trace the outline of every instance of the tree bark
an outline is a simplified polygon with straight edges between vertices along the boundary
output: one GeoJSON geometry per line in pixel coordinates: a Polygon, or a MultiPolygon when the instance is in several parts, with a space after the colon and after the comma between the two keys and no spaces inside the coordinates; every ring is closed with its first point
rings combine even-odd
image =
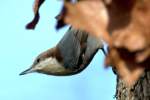
{"type": "Polygon", "coordinates": [[[117,84],[116,89],[116,93],[115,97],[116,95],[116,100],[150,100],[150,71],[145,71],[144,73],[136,83],[135,85],[129,88],[127,88],[121,79],[117,76],[117,84]]]}

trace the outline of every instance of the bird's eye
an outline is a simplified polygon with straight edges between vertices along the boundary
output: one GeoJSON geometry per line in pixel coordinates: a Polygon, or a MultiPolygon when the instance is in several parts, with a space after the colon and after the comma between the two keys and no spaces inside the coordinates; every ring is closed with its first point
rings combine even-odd
{"type": "Polygon", "coordinates": [[[40,61],[39,57],[37,60],[37,63],[41,62],[40,61]]]}

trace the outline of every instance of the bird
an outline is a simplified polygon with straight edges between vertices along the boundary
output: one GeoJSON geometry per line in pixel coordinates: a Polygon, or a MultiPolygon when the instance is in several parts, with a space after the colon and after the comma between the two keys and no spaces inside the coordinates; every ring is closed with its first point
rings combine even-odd
{"type": "Polygon", "coordinates": [[[35,72],[49,75],[58,76],[65,76],[74,75],[79,73],[85,69],[90,63],[97,52],[100,48],[102,50],[105,55],[106,53],[104,47],[103,41],[100,39],[96,38],[87,32],[83,30],[72,28],[74,27],[70,27],[66,33],[64,35],[57,45],[43,52],[37,56],[30,68],[29,68],[18,75],[24,75],[26,74],[35,72]]]}

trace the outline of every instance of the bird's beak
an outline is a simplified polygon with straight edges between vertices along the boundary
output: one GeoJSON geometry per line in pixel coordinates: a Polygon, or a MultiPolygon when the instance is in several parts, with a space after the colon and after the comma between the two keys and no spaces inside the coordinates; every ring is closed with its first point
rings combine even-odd
{"type": "Polygon", "coordinates": [[[35,72],[35,71],[32,67],[20,73],[19,75],[23,75],[35,72]]]}

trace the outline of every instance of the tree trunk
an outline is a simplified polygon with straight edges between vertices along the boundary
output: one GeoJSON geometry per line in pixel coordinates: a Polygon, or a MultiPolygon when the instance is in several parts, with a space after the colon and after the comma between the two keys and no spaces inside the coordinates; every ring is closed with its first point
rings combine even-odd
{"type": "Polygon", "coordinates": [[[140,78],[135,85],[130,88],[125,87],[125,85],[121,79],[117,76],[117,84],[116,89],[116,93],[115,97],[116,95],[116,100],[150,100],[150,71],[145,71],[145,72],[140,78]]]}

